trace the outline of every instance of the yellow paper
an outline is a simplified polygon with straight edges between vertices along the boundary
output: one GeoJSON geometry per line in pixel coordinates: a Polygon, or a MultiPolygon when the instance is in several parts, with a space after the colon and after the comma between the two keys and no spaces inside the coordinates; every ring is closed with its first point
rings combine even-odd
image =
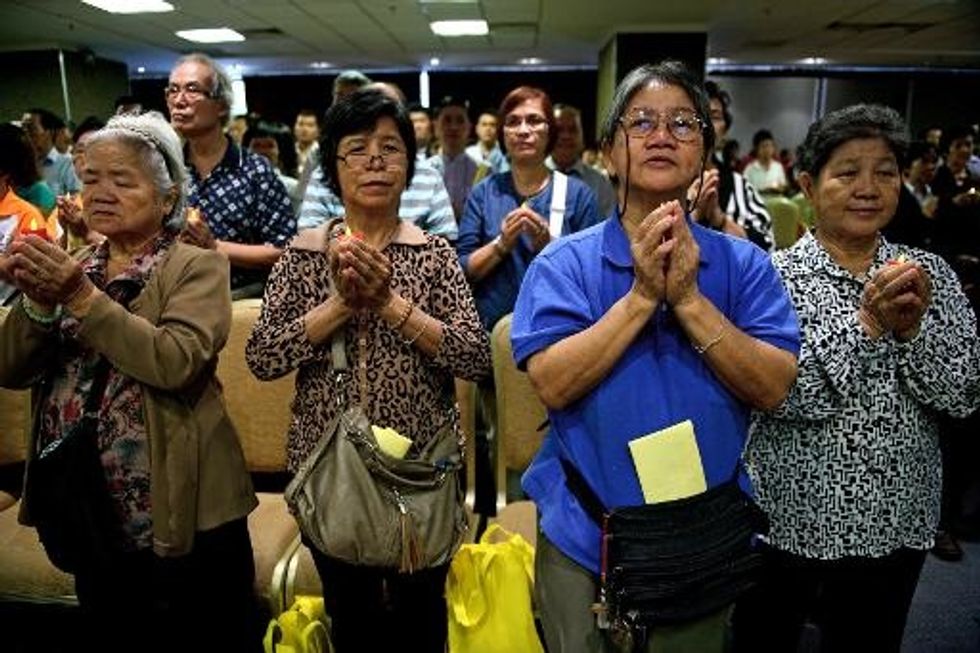
{"type": "Polygon", "coordinates": [[[412,443],[411,439],[403,436],[393,429],[388,427],[379,427],[372,424],[372,430],[375,437],[381,450],[388,455],[394,458],[401,459],[405,456],[412,443]]]}
{"type": "Polygon", "coordinates": [[[630,441],[629,446],[637,472],[646,503],[657,503],[684,498],[704,492],[707,488],[702,464],[692,422],[686,420],[670,427],[630,441]]]}

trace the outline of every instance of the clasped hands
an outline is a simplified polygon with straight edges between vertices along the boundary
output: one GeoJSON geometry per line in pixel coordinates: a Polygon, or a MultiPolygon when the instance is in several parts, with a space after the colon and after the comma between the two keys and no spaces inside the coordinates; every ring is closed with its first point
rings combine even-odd
{"type": "Polygon", "coordinates": [[[80,264],[57,245],[35,235],[30,235],[13,241],[5,252],[0,255],[0,279],[12,284],[37,306],[52,310],[56,305],[65,304],[82,294],[87,294],[86,289],[95,287],[84,273],[80,264]]]}
{"type": "Polygon", "coordinates": [[[636,228],[631,237],[631,250],[635,274],[634,291],[654,303],[666,302],[676,308],[697,299],[700,293],[697,283],[697,276],[700,259],[699,247],[693,236],[687,223],[680,202],[673,200],[661,205],[646,216],[636,228]]]}
{"type": "Polygon", "coordinates": [[[520,206],[507,214],[504,218],[501,225],[500,242],[502,247],[509,252],[516,246],[517,241],[522,233],[526,233],[530,239],[533,252],[539,252],[551,241],[548,222],[536,212],[524,206],[520,206]]]}
{"type": "Polygon", "coordinates": [[[891,332],[897,340],[904,342],[912,339],[918,334],[922,319],[931,302],[931,281],[922,267],[911,261],[898,260],[890,262],[875,273],[865,285],[859,312],[859,319],[873,338],[879,337],[885,333],[891,332]]]}
{"type": "Polygon", "coordinates": [[[353,310],[366,310],[377,311],[384,307],[391,298],[390,284],[392,273],[390,261],[384,254],[362,240],[352,236],[342,236],[330,240],[329,248],[330,273],[338,293],[345,305],[353,310]]]}

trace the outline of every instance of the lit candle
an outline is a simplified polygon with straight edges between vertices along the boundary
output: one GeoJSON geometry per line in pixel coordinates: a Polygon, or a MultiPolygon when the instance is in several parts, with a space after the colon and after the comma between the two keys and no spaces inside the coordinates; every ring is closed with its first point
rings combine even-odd
{"type": "Polygon", "coordinates": [[[187,222],[192,225],[196,226],[203,222],[203,221],[200,209],[192,206],[187,208],[187,222]]]}
{"type": "Polygon", "coordinates": [[[36,216],[31,219],[29,227],[21,230],[20,234],[23,238],[29,235],[34,235],[46,240],[50,241],[51,239],[48,233],[46,225],[43,221],[39,222],[36,216]]]}

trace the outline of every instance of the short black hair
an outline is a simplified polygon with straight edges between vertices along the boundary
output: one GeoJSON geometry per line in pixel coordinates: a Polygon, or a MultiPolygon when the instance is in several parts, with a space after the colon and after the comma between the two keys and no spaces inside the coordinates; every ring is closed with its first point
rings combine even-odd
{"type": "Polygon", "coordinates": [[[730,129],[733,122],[733,116],[730,109],[731,103],[730,95],[725,91],[714,81],[707,81],[705,84],[705,90],[708,96],[709,100],[718,100],[722,107],[723,119],[726,129],[730,129]]]}
{"type": "Polygon", "coordinates": [[[918,140],[910,143],[903,161],[903,169],[906,170],[910,168],[915,161],[927,157],[931,157],[934,162],[939,159],[937,147],[933,144],[924,140],[918,140]]]}
{"type": "Polygon", "coordinates": [[[279,168],[283,174],[293,177],[297,176],[297,168],[298,162],[295,147],[295,142],[290,128],[284,124],[272,122],[260,119],[251,123],[242,138],[242,145],[243,149],[249,149],[251,142],[256,138],[271,138],[276,141],[279,152],[279,168]]]}
{"type": "Polygon", "coordinates": [[[714,150],[716,135],[711,121],[709,99],[704,87],[685,64],[677,60],[668,59],[655,64],[646,64],[636,68],[626,75],[616,88],[611,105],[604,118],[600,132],[600,144],[604,147],[612,144],[620,121],[630,101],[644,86],[654,81],[681,88],[692,101],[696,113],[701,123],[705,158],[714,150]]]}
{"type": "Polygon", "coordinates": [[[879,138],[883,140],[895,156],[896,162],[903,161],[907,144],[904,124],[898,112],[889,107],[873,104],[859,104],[846,107],[825,115],[811,125],[804,141],[798,149],[797,158],[798,169],[814,178],[818,177],[822,169],[838,147],[852,140],[879,138]]]}
{"type": "Polygon", "coordinates": [[[970,125],[964,124],[957,124],[943,130],[941,141],[941,154],[947,154],[954,141],[971,137],[976,138],[976,131],[970,125]]]}
{"type": "Polygon", "coordinates": [[[775,141],[774,137],[771,131],[767,129],[761,129],[756,131],[753,137],[752,141],[753,145],[753,149],[755,149],[765,141],[770,140],[775,141]]]}
{"type": "Polygon", "coordinates": [[[27,112],[38,117],[41,126],[43,130],[51,132],[56,132],[67,126],[64,120],[49,110],[42,108],[31,108],[27,112]]]}
{"type": "Polygon", "coordinates": [[[73,132],[72,137],[72,141],[77,144],[80,138],[87,133],[97,131],[105,127],[105,122],[96,116],[88,116],[80,122],[73,132]]]}
{"type": "Polygon", "coordinates": [[[11,123],[0,124],[0,174],[10,176],[10,185],[16,188],[30,186],[39,180],[40,176],[34,151],[23,129],[11,123]]]}
{"type": "Polygon", "coordinates": [[[324,135],[320,144],[322,155],[321,168],[324,182],[337,197],[343,199],[337,173],[337,154],[340,141],[346,136],[371,130],[382,117],[389,117],[393,119],[406,148],[407,164],[406,186],[411,183],[415,170],[415,162],[417,149],[413,126],[406,110],[402,104],[383,92],[373,88],[358,89],[329,108],[325,116],[322,131],[324,135]]]}
{"type": "Polygon", "coordinates": [[[438,119],[438,117],[443,110],[450,107],[455,107],[462,108],[466,114],[468,119],[470,119],[469,108],[469,102],[461,97],[451,95],[447,95],[440,99],[432,113],[434,118],[438,119]]]}

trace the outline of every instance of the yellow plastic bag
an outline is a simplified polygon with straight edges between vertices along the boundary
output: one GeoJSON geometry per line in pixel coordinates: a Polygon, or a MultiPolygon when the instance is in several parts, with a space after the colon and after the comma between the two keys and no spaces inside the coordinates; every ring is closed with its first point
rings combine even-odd
{"type": "Polygon", "coordinates": [[[263,640],[264,653],[329,653],[333,650],[330,644],[327,628],[327,620],[322,597],[301,596],[296,598],[294,604],[276,619],[271,619],[263,640]]]}
{"type": "Polygon", "coordinates": [[[508,532],[498,525],[492,524],[483,535],[479,544],[464,544],[453,558],[447,579],[446,595],[449,606],[449,621],[448,636],[450,653],[544,653],[535,628],[532,609],[533,564],[534,549],[522,536],[508,532]]]}

